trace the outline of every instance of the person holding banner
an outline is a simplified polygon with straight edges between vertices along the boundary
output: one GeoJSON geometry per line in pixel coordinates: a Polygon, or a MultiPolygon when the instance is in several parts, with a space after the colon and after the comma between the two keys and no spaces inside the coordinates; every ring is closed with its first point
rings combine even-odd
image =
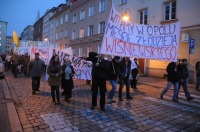
{"type": "Polygon", "coordinates": [[[72,96],[72,90],[74,87],[73,80],[72,76],[73,77],[75,73],[73,66],[72,67],[71,62],[69,58],[68,58],[64,60],[64,63],[62,67],[63,73],[62,77],[61,86],[64,90],[64,92],[63,92],[65,96],[65,101],[69,103],[70,103],[70,99],[72,96]]]}
{"type": "Polygon", "coordinates": [[[114,56],[114,57],[111,61],[110,71],[109,80],[112,87],[112,88],[108,96],[108,102],[109,104],[114,103],[117,101],[113,100],[113,97],[116,91],[117,85],[117,81],[119,74],[118,61],[119,63],[120,57],[118,56],[114,56]]]}
{"type": "Polygon", "coordinates": [[[137,80],[139,79],[137,79],[139,72],[140,74],[139,70],[139,66],[137,62],[138,59],[136,58],[134,58],[135,66],[131,71],[132,79],[133,77],[131,84],[131,88],[136,89],[137,89],[136,84],[137,84],[137,80]]]}
{"type": "Polygon", "coordinates": [[[44,70],[45,66],[45,65],[44,61],[39,58],[39,53],[36,52],[35,55],[35,59],[31,60],[28,65],[28,75],[29,77],[29,73],[32,78],[32,92],[33,96],[36,92],[36,91],[40,91],[39,89],[40,85],[40,81],[42,72],[44,70]]]}
{"type": "Polygon", "coordinates": [[[131,68],[131,61],[129,57],[125,57],[120,61],[119,66],[119,72],[120,70],[119,77],[119,81],[120,85],[119,90],[119,101],[123,101],[122,96],[122,90],[125,83],[126,86],[126,96],[127,100],[131,100],[132,98],[130,95],[130,84],[129,79],[131,68]]]}
{"type": "Polygon", "coordinates": [[[51,92],[52,100],[54,103],[55,104],[60,104],[59,92],[59,88],[61,83],[61,76],[63,72],[62,73],[62,68],[60,64],[58,55],[53,55],[51,59],[48,67],[47,72],[49,76],[48,80],[48,84],[49,84],[51,88],[51,92]],[[56,103],[55,96],[55,91],[56,93],[57,102],[56,103]]]}
{"type": "Polygon", "coordinates": [[[100,54],[98,60],[93,60],[92,63],[93,61],[92,76],[92,89],[91,87],[92,93],[92,104],[91,108],[93,111],[97,105],[97,100],[98,88],[100,91],[100,107],[101,111],[106,111],[105,108],[105,101],[106,85],[106,80],[108,80],[108,75],[110,68],[110,63],[106,60],[104,60],[104,55],[100,54]]]}

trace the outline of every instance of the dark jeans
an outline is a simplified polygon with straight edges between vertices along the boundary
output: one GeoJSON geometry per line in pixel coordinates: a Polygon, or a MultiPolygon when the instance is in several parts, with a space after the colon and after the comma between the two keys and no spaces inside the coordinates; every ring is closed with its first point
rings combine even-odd
{"type": "MultiPolygon", "coordinates": [[[[179,94],[179,91],[182,85],[186,98],[188,99],[192,97],[191,96],[189,92],[188,91],[188,79],[183,79],[179,82],[178,87],[178,92],[179,94]]],[[[177,93],[177,95],[178,98],[178,94],[177,93]]]]}
{"type": "Polygon", "coordinates": [[[61,101],[59,99],[59,86],[51,86],[51,92],[52,100],[55,101],[55,93],[56,91],[56,95],[57,101],[61,101]]]}
{"type": "Polygon", "coordinates": [[[27,77],[27,66],[26,66],[24,67],[23,68],[24,76],[27,77]]]}
{"type": "Polygon", "coordinates": [[[99,87],[100,93],[100,108],[103,109],[105,108],[105,100],[106,86],[106,80],[101,79],[97,78],[93,78],[92,81],[92,106],[97,106],[97,101],[98,89],[99,87]]]}
{"type": "Polygon", "coordinates": [[[131,87],[135,89],[136,89],[137,79],[136,78],[138,74],[138,69],[133,69],[132,75],[133,79],[131,83],[131,87]]]}
{"type": "Polygon", "coordinates": [[[18,69],[18,65],[17,64],[13,64],[12,67],[12,71],[14,75],[14,77],[17,77],[18,69]]]}
{"type": "Polygon", "coordinates": [[[32,77],[32,91],[36,91],[39,90],[40,85],[40,81],[41,77],[32,77]]]}
{"type": "Polygon", "coordinates": [[[130,96],[130,86],[129,77],[124,77],[126,78],[119,78],[120,87],[119,88],[119,98],[122,98],[122,90],[125,83],[126,86],[126,97],[129,98],[130,96]]]}

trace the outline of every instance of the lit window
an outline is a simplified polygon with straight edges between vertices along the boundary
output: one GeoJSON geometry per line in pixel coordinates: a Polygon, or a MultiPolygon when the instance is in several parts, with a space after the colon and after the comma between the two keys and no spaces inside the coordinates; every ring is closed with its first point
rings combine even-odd
{"type": "Polygon", "coordinates": [[[92,46],[88,46],[90,47],[87,47],[87,58],[89,56],[89,52],[92,52],[92,46]]]}
{"type": "Polygon", "coordinates": [[[79,38],[83,38],[84,36],[84,29],[80,29],[80,31],[79,38]]]}
{"type": "Polygon", "coordinates": [[[94,15],[94,5],[93,5],[89,7],[89,17],[94,15]]]}
{"type": "Polygon", "coordinates": [[[147,24],[147,12],[148,14],[147,9],[145,9],[140,11],[139,10],[140,16],[140,24],[147,24]]]}
{"type": "Polygon", "coordinates": [[[93,25],[89,25],[88,30],[88,36],[92,36],[93,34],[93,25]]]}
{"type": "Polygon", "coordinates": [[[101,12],[105,11],[106,7],[106,0],[101,0],[99,3],[99,12],[101,12]]]}
{"type": "Polygon", "coordinates": [[[85,10],[82,10],[80,13],[80,20],[86,19],[85,18],[85,10]]]}
{"type": "Polygon", "coordinates": [[[101,22],[100,21],[98,29],[98,33],[101,34],[105,32],[105,21],[101,22]]]}
{"type": "Polygon", "coordinates": [[[164,20],[167,21],[171,20],[176,19],[176,1],[172,1],[174,2],[168,2],[164,4],[164,20]]]}

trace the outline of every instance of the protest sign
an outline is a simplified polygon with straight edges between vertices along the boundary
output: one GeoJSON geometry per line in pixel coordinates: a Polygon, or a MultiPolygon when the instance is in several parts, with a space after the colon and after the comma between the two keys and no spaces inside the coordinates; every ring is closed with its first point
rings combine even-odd
{"type": "Polygon", "coordinates": [[[91,80],[91,79],[92,63],[85,60],[79,57],[73,56],[66,53],[62,51],[55,49],[51,49],[49,56],[51,58],[53,54],[57,54],[58,55],[62,65],[63,63],[63,61],[67,58],[69,58],[71,62],[71,64],[73,67],[75,71],[75,74],[74,79],[80,79],[87,80],[91,80]]]}
{"type": "Polygon", "coordinates": [[[177,61],[179,44],[180,27],[180,23],[175,23],[167,25],[145,25],[131,24],[133,23],[123,21],[122,17],[112,6],[111,10],[107,25],[102,43],[101,50],[101,54],[115,55],[122,56],[126,56],[138,58],[143,58],[159,60],[170,61],[177,61]]]}
{"type": "Polygon", "coordinates": [[[35,53],[39,53],[40,57],[39,55],[39,58],[44,61],[46,65],[49,63],[49,48],[47,47],[29,47],[30,58],[31,60],[35,58],[35,53]]]}
{"type": "Polygon", "coordinates": [[[29,55],[29,47],[39,47],[43,48],[48,47],[57,48],[57,44],[47,42],[41,41],[20,41],[20,47],[19,47],[16,49],[19,55],[25,55],[23,54],[28,53],[29,55]]]}

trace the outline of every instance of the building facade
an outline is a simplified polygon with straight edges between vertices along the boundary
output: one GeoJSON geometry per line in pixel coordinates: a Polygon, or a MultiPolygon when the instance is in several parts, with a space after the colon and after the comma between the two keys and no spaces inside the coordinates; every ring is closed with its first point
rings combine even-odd
{"type": "Polygon", "coordinates": [[[42,34],[43,38],[43,41],[48,41],[49,43],[50,39],[50,18],[55,14],[55,10],[58,8],[54,7],[53,8],[49,10],[44,14],[43,25],[43,31],[42,32],[43,36],[42,34]]]}
{"type": "MultiPolygon", "coordinates": [[[[188,66],[190,74],[189,80],[190,84],[195,82],[195,63],[200,60],[200,55],[199,57],[200,49],[200,36],[199,38],[200,30],[200,13],[199,15],[200,10],[199,5],[200,7],[200,0],[187,1],[189,0],[161,0],[157,1],[141,0],[113,0],[115,8],[120,14],[129,16],[132,23],[137,24],[157,25],[168,24],[176,22],[180,22],[181,24],[180,40],[179,47],[178,58],[180,59],[187,58],[189,63],[188,66]],[[189,54],[189,39],[191,38],[195,40],[195,48],[193,54],[189,54]],[[185,37],[185,33],[188,37],[188,41],[183,41],[183,37],[185,37]]],[[[143,65],[143,70],[145,75],[150,76],[159,77],[163,77],[166,73],[166,67],[169,62],[145,59],[138,59],[143,60],[141,64],[143,65]]]]}
{"type": "Polygon", "coordinates": [[[21,34],[21,40],[33,40],[33,37],[34,29],[32,25],[28,25],[23,31],[21,34]]]}
{"type": "Polygon", "coordinates": [[[43,20],[44,16],[42,16],[39,20],[35,22],[34,27],[33,40],[36,41],[43,41],[43,35],[42,37],[43,33],[42,35],[43,31],[43,20]]]}
{"type": "Polygon", "coordinates": [[[10,36],[6,36],[6,51],[7,53],[11,53],[14,49],[14,45],[12,39],[12,37],[10,36]]]}
{"type": "Polygon", "coordinates": [[[7,22],[1,21],[0,19],[0,53],[4,53],[6,50],[6,36],[7,26],[7,22]]]}

